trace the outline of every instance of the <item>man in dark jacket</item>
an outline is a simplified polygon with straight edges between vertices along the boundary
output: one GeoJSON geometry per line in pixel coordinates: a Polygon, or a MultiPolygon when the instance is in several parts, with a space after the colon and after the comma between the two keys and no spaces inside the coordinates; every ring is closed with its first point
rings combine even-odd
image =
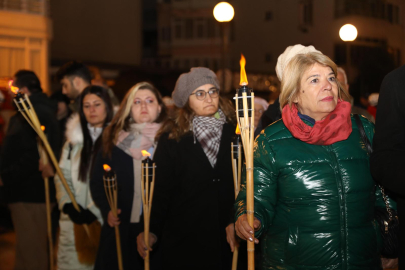
{"type": "Polygon", "coordinates": [[[400,222],[400,240],[399,269],[405,269],[405,187],[404,174],[402,169],[405,163],[405,111],[404,107],[405,101],[405,65],[388,74],[384,79],[381,86],[378,107],[378,113],[376,119],[375,134],[373,144],[374,151],[371,157],[371,170],[373,177],[377,180],[388,190],[396,194],[398,215],[400,222]]]}
{"type": "MultiPolygon", "coordinates": [[[[44,270],[48,269],[47,225],[46,220],[45,190],[43,177],[53,176],[53,169],[51,165],[45,166],[39,166],[40,162],[37,134],[18,111],[10,120],[2,149],[0,172],[4,186],[4,192],[12,217],[17,239],[16,248],[16,269],[33,269],[44,270]]],[[[54,149],[58,148],[60,138],[58,123],[56,119],[56,104],[53,104],[43,92],[38,78],[33,71],[21,70],[14,75],[13,86],[18,87],[20,92],[27,94],[38,116],[40,123],[44,125],[50,145],[54,149]]],[[[51,193],[51,200],[55,201],[55,194],[53,181],[49,181],[51,193]]]]}
{"type": "Polygon", "coordinates": [[[254,135],[255,137],[260,134],[261,131],[269,125],[274,122],[280,119],[281,117],[281,113],[279,99],[278,97],[274,102],[275,103],[271,104],[263,114],[259,121],[254,135]]]}
{"type": "MultiPolygon", "coordinates": [[[[86,65],[80,62],[74,61],[70,61],[62,66],[57,73],[57,78],[62,86],[62,93],[68,97],[72,102],[70,105],[70,109],[74,112],[78,112],[79,108],[78,98],[84,89],[88,86],[92,84],[92,74],[86,65]]],[[[106,85],[102,85],[98,82],[94,85],[99,85],[106,88],[114,106],[119,106],[119,102],[114,93],[113,90],[106,85]]]]}
{"type": "Polygon", "coordinates": [[[88,86],[91,85],[92,76],[90,71],[83,63],[72,61],[67,63],[60,68],[57,73],[57,78],[62,86],[62,93],[68,97],[72,102],[70,105],[70,109],[74,112],[78,112],[79,108],[79,104],[78,99],[83,90],[88,86]]]}

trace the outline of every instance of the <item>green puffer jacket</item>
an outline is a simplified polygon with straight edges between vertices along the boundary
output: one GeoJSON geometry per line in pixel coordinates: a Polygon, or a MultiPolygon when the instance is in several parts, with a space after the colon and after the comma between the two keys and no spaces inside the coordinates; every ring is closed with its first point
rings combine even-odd
{"type": "MultiPolygon", "coordinates": [[[[255,233],[261,244],[260,269],[306,270],[311,269],[346,269],[350,270],[359,269],[369,270],[382,268],[379,256],[380,239],[378,226],[374,219],[374,206],[384,207],[380,190],[376,186],[370,173],[369,158],[355,121],[352,115],[352,132],[348,139],[328,146],[311,145],[294,138],[281,119],[268,127],[255,140],[254,166],[255,216],[261,221],[262,227],[255,233]]],[[[241,190],[236,201],[236,218],[246,212],[246,185],[243,179],[241,190]]],[[[368,137],[372,141],[375,126],[362,116],[362,122],[368,137]]],[[[395,209],[394,203],[390,206],[395,209]]]]}

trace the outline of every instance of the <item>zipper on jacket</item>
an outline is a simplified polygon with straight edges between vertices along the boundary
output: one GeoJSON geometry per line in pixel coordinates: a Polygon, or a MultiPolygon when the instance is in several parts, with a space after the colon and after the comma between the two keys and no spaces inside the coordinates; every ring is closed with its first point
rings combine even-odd
{"type": "Polygon", "coordinates": [[[342,268],[340,269],[344,270],[347,269],[347,254],[346,249],[347,245],[346,240],[347,231],[345,213],[345,206],[346,204],[344,191],[344,187],[341,174],[340,172],[338,160],[332,146],[328,145],[330,146],[325,146],[329,152],[332,157],[332,161],[334,161],[334,166],[333,168],[335,172],[336,180],[337,185],[339,194],[339,203],[340,217],[342,225],[344,229],[343,232],[341,229],[341,234],[342,244],[341,248],[342,256],[342,268]]]}

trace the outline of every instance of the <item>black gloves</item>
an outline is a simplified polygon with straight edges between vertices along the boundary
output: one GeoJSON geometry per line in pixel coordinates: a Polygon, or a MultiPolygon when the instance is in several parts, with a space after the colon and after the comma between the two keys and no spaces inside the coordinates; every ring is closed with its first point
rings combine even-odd
{"type": "Polygon", "coordinates": [[[96,220],[97,218],[90,210],[84,209],[79,205],[80,211],[79,213],[74,207],[72,203],[66,203],[63,208],[63,212],[68,215],[73,222],[77,224],[89,224],[96,220]]]}

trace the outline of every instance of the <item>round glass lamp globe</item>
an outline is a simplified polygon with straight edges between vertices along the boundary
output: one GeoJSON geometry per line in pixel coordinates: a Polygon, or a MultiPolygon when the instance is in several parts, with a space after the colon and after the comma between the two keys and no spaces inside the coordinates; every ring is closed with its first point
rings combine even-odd
{"type": "Polygon", "coordinates": [[[353,41],[357,38],[357,34],[358,34],[357,30],[355,26],[350,24],[346,24],[340,28],[339,34],[340,38],[344,41],[353,41]]]}
{"type": "Polygon", "coordinates": [[[213,14],[215,19],[219,22],[228,22],[232,20],[234,16],[234,11],[233,6],[226,2],[220,2],[214,7],[213,14]]]}

